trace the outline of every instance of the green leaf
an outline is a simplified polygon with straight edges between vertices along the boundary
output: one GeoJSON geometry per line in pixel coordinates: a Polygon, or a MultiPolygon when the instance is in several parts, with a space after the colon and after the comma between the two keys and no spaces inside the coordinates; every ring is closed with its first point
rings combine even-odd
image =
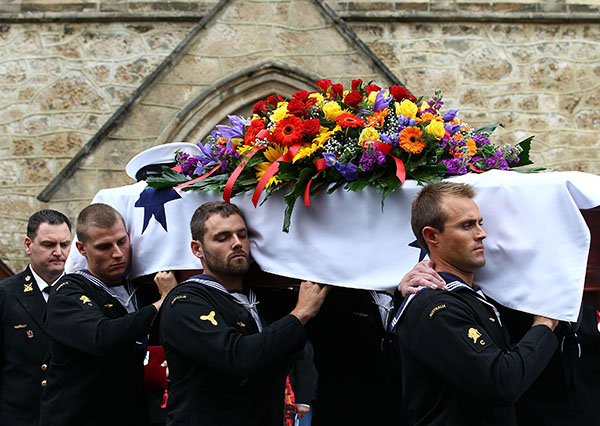
{"type": "Polygon", "coordinates": [[[531,142],[535,136],[531,136],[515,145],[522,147],[522,151],[519,155],[520,162],[511,164],[511,167],[516,167],[525,166],[534,163],[530,159],[529,155],[531,147],[531,142]]]}
{"type": "Polygon", "coordinates": [[[503,127],[504,127],[502,124],[498,123],[492,123],[494,124],[489,124],[482,127],[474,131],[476,132],[473,133],[480,134],[485,134],[489,135],[493,133],[498,126],[503,127]]]}
{"type": "Polygon", "coordinates": [[[304,194],[305,188],[308,181],[313,175],[313,170],[310,168],[305,168],[300,171],[300,175],[293,188],[292,191],[285,195],[283,198],[286,204],[286,207],[284,215],[284,220],[283,224],[282,231],[288,233],[291,223],[291,217],[294,207],[297,198],[303,194],[304,194]]]}
{"type": "Polygon", "coordinates": [[[185,175],[175,171],[170,168],[162,166],[162,176],[158,177],[150,177],[146,179],[148,186],[155,188],[164,188],[173,187],[186,182],[191,179],[185,175]]]}

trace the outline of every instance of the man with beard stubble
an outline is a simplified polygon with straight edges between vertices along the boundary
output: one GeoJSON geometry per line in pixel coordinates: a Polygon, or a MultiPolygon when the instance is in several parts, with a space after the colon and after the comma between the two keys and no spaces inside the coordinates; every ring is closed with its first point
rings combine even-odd
{"type": "Polygon", "coordinates": [[[249,242],[246,224],[237,206],[223,202],[208,202],[199,207],[191,219],[192,251],[202,262],[204,273],[190,278],[170,292],[163,305],[160,325],[161,337],[169,367],[171,384],[167,408],[167,425],[278,426],[283,424],[284,385],[293,354],[302,348],[306,340],[304,325],[316,315],[330,287],[302,281],[296,306],[288,315],[267,325],[257,308],[258,301],[254,292],[243,287],[243,278],[249,268],[249,242]]]}

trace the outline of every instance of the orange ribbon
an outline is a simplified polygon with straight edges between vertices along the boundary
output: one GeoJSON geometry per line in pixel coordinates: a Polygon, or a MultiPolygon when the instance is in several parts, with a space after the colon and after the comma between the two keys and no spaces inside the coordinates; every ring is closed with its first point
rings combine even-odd
{"type": "Polygon", "coordinates": [[[366,150],[367,146],[367,142],[371,142],[377,149],[385,155],[389,156],[395,161],[396,167],[396,175],[402,184],[404,184],[406,177],[406,173],[405,166],[402,160],[396,157],[391,154],[392,145],[384,143],[380,141],[372,140],[365,140],[362,147],[366,150]]]}
{"type": "Polygon", "coordinates": [[[310,207],[310,187],[312,182],[322,171],[328,167],[329,167],[326,163],[326,162],[325,158],[320,158],[315,161],[314,164],[317,170],[317,172],[308,182],[305,189],[304,198],[304,202],[305,206],[310,207]]]}

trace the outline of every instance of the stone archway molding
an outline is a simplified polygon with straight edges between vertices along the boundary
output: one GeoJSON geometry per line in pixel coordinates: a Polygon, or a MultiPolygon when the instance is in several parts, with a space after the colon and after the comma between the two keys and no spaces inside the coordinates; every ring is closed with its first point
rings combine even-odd
{"type": "Polygon", "coordinates": [[[176,141],[197,142],[204,139],[227,114],[233,114],[245,107],[249,107],[257,101],[275,93],[290,98],[295,91],[302,90],[315,90],[315,82],[322,78],[295,65],[273,60],[268,60],[251,66],[216,82],[186,106],[165,128],[156,141],[156,145],[176,141]]]}

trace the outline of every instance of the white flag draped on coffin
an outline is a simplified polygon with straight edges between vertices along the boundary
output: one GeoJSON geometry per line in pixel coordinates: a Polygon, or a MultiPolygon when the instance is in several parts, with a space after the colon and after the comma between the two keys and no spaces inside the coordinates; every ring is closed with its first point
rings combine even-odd
{"type": "MultiPolygon", "coordinates": [[[[470,174],[447,179],[474,185],[478,192],[476,199],[482,213],[488,238],[484,241],[487,263],[476,275],[475,281],[490,297],[511,308],[568,321],[576,321],[583,290],[590,240],[590,233],[579,210],[600,206],[600,176],[577,172],[556,172],[529,174],[493,170],[482,174],[470,174]]],[[[307,207],[297,200],[288,234],[281,232],[285,204],[279,194],[272,195],[262,206],[254,208],[248,195],[239,196],[231,200],[242,209],[250,231],[252,256],[264,271],[284,276],[355,288],[378,289],[392,289],[419,259],[420,250],[410,245],[415,239],[410,227],[410,203],[421,187],[409,180],[388,197],[382,211],[380,194],[370,187],[358,193],[339,190],[329,195],[321,193],[311,198],[311,207],[307,207]]],[[[189,221],[195,208],[203,202],[220,199],[218,194],[186,193],[163,204],[168,232],[158,220],[159,214],[152,216],[141,234],[145,214],[148,218],[148,208],[134,206],[144,188],[144,182],[124,187],[100,191],[93,201],[113,205],[123,213],[131,236],[133,253],[130,278],[168,269],[195,269],[201,267],[190,251],[189,221]]]]}

